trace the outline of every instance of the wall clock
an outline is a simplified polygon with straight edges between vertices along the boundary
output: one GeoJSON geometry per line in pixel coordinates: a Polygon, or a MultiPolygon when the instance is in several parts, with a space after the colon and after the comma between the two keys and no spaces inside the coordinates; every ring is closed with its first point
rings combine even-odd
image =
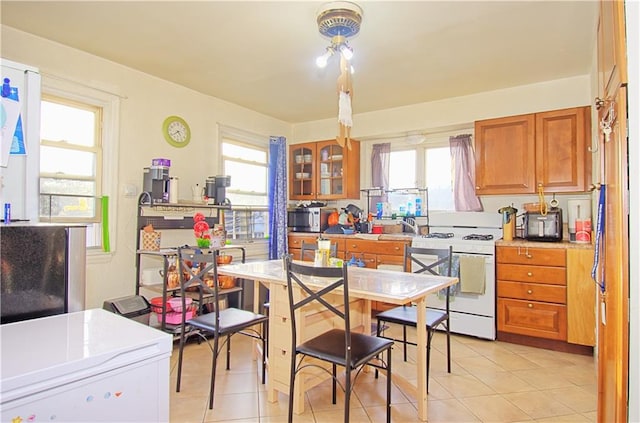
{"type": "Polygon", "coordinates": [[[165,140],[172,146],[180,148],[185,146],[190,142],[191,134],[189,126],[185,120],[177,116],[168,116],[163,123],[162,130],[165,140]]]}

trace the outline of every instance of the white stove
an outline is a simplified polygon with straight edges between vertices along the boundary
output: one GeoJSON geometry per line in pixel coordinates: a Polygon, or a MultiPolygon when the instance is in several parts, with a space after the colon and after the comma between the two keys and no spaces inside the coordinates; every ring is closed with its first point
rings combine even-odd
{"type": "MultiPolygon", "coordinates": [[[[451,332],[495,340],[496,335],[495,312],[495,240],[502,238],[502,228],[501,215],[497,213],[479,212],[437,212],[429,214],[429,235],[415,237],[412,242],[412,246],[426,248],[445,248],[452,246],[454,255],[453,276],[469,275],[457,285],[450,297],[451,332]],[[484,265],[484,275],[470,272],[471,266],[479,262],[484,265]]],[[[442,293],[431,295],[428,299],[428,306],[445,310],[445,299],[442,293]]]]}

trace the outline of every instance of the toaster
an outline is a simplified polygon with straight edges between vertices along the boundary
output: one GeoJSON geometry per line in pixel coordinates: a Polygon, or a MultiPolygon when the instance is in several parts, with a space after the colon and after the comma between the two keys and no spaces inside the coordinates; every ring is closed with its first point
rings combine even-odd
{"type": "Polygon", "coordinates": [[[550,208],[545,215],[540,212],[529,212],[525,213],[524,224],[524,235],[525,239],[533,241],[539,241],[558,242],[563,240],[563,230],[562,209],[558,208],[550,208]]]}

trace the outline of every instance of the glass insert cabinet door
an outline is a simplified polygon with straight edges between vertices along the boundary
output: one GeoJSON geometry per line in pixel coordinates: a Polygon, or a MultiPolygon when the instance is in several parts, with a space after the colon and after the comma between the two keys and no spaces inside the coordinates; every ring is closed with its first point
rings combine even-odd
{"type": "Polygon", "coordinates": [[[316,147],[315,143],[309,143],[307,144],[301,144],[292,146],[290,152],[290,160],[291,196],[298,199],[311,199],[316,197],[316,147]]]}
{"type": "Polygon", "coordinates": [[[344,181],[343,175],[344,169],[344,149],[334,141],[327,143],[318,143],[319,176],[318,181],[319,196],[326,198],[341,197],[345,194],[343,185],[344,181]]]}

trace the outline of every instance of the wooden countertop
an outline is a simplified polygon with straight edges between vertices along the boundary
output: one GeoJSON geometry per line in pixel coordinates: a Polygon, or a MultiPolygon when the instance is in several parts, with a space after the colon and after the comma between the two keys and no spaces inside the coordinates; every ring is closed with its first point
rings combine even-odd
{"type": "Polygon", "coordinates": [[[511,241],[506,241],[501,239],[496,241],[496,247],[503,246],[525,247],[538,248],[554,248],[577,249],[587,249],[594,250],[594,245],[587,243],[572,243],[567,240],[563,240],[559,242],[552,242],[530,241],[523,239],[519,238],[515,238],[511,241]]]}
{"type": "MultiPolygon", "coordinates": [[[[566,240],[559,242],[552,242],[530,241],[520,238],[516,238],[511,241],[506,241],[502,239],[496,239],[495,246],[507,246],[541,248],[554,248],[577,249],[586,249],[593,250],[595,245],[588,243],[573,243],[566,240]]],[[[408,233],[388,234],[362,234],[358,233],[346,235],[344,234],[331,234],[303,233],[300,232],[296,233],[289,233],[304,236],[312,235],[317,236],[321,235],[325,239],[363,239],[377,241],[406,241],[410,242],[416,235],[408,233]]]]}
{"type": "Polygon", "coordinates": [[[298,232],[294,233],[289,233],[289,235],[310,236],[308,235],[317,236],[321,236],[325,239],[361,239],[377,241],[411,241],[415,235],[409,233],[387,234],[364,234],[358,233],[346,235],[344,234],[329,234],[321,233],[323,234],[311,233],[298,232]]]}

